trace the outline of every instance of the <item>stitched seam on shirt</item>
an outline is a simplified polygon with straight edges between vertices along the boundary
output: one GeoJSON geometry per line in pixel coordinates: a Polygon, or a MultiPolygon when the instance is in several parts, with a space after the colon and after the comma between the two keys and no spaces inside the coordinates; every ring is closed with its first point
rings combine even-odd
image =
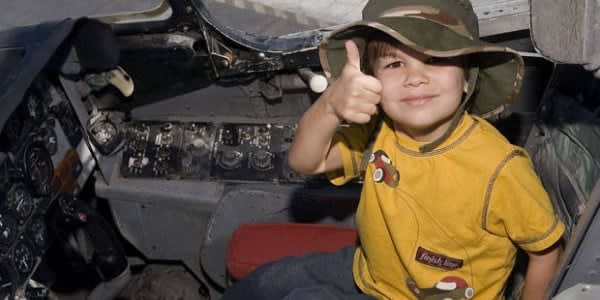
{"type": "Polygon", "coordinates": [[[484,198],[484,203],[482,211],[482,228],[486,230],[487,214],[490,200],[494,184],[499,175],[502,170],[511,159],[518,156],[523,156],[524,154],[522,150],[517,149],[510,152],[498,165],[492,174],[488,182],[485,193],[484,198]]]}
{"type": "MultiPolygon", "coordinates": [[[[358,165],[356,161],[356,156],[353,151],[350,151],[350,155],[352,168],[352,175],[354,175],[358,174],[359,170],[358,169],[358,165]]],[[[351,144],[348,138],[344,133],[340,132],[337,134],[343,139],[345,144],[349,146],[348,148],[350,149],[351,144]]]]}
{"type": "Polygon", "coordinates": [[[542,240],[546,238],[553,233],[556,228],[559,224],[558,217],[555,216],[554,222],[553,223],[549,230],[548,230],[543,234],[540,237],[526,240],[520,241],[515,241],[516,243],[521,245],[526,244],[534,243],[542,240]]]}
{"type": "Polygon", "coordinates": [[[400,151],[413,156],[424,157],[437,155],[449,151],[453,149],[465,140],[473,131],[479,123],[478,119],[473,119],[473,124],[466,130],[464,134],[455,141],[449,145],[445,147],[438,149],[433,150],[429,152],[423,153],[405,148],[396,141],[395,140],[395,144],[399,151],[400,151]]]}

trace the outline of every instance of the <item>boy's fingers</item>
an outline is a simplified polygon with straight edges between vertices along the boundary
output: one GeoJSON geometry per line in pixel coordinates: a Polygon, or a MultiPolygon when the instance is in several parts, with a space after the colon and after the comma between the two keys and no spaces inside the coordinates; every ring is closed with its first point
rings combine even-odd
{"type": "Polygon", "coordinates": [[[370,91],[378,94],[382,92],[383,87],[381,83],[381,81],[376,78],[368,75],[364,81],[364,88],[369,90],[370,91]]]}
{"type": "Polygon", "coordinates": [[[366,89],[363,89],[357,96],[358,99],[360,99],[360,102],[375,104],[377,104],[380,102],[381,96],[379,93],[366,89]]]}
{"type": "Polygon", "coordinates": [[[366,103],[361,103],[361,104],[357,106],[358,112],[359,113],[367,114],[370,115],[374,115],[377,111],[377,106],[376,104],[366,103]]]}
{"type": "Polygon", "coordinates": [[[351,65],[354,67],[358,70],[360,71],[360,53],[357,46],[353,40],[349,40],[345,42],[346,56],[347,62],[345,63],[351,65]]]}
{"type": "Polygon", "coordinates": [[[371,115],[370,115],[366,113],[349,113],[345,118],[345,120],[352,123],[363,124],[367,123],[370,121],[371,115]]]}

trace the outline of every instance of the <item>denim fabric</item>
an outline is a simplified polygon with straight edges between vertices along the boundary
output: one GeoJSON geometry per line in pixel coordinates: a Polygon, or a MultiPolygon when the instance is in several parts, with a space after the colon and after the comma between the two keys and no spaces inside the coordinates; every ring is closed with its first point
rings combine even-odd
{"type": "Polygon", "coordinates": [[[352,273],[352,264],[355,247],[347,247],[333,253],[314,253],[299,257],[287,257],[260,267],[250,274],[226,290],[222,298],[224,300],[242,299],[263,300],[274,300],[278,299],[293,300],[319,299],[327,300],[346,299],[367,300],[373,298],[362,293],[355,285],[352,273]]]}

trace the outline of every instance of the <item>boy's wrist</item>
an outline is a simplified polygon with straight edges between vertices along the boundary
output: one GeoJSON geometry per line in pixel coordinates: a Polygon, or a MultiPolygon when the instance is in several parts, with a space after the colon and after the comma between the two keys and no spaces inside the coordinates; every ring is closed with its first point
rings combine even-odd
{"type": "Polygon", "coordinates": [[[329,96],[324,93],[322,100],[323,106],[323,111],[325,115],[331,117],[333,121],[334,119],[339,124],[340,124],[344,122],[344,120],[337,112],[334,105],[331,102],[331,97],[327,97],[329,96]]]}

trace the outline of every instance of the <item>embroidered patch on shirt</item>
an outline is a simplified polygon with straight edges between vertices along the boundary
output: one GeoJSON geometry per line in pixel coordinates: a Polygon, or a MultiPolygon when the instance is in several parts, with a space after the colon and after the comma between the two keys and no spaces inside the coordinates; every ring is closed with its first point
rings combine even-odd
{"type": "Polygon", "coordinates": [[[416,255],[415,259],[419,262],[427,265],[436,267],[448,270],[452,270],[457,269],[462,267],[464,263],[462,259],[452,258],[441,254],[435,253],[419,246],[416,255]]]}
{"type": "Polygon", "coordinates": [[[378,183],[383,182],[387,185],[391,187],[397,187],[400,175],[387,154],[382,150],[378,150],[370,155],[369,162],[374,165],[374,170],[372,175],[374,181],[378,183]]]}
{"type": "Polygon", "coordinates": [[[407,278],[407,285],[408,287],[418,299],[440,299],[463,300],[471,299],[475,293],[474,289],[462,278],[457,276],[445,276],[437,282],[430,288],[417,286],[416,282],[411,278],[407,278]]]}

